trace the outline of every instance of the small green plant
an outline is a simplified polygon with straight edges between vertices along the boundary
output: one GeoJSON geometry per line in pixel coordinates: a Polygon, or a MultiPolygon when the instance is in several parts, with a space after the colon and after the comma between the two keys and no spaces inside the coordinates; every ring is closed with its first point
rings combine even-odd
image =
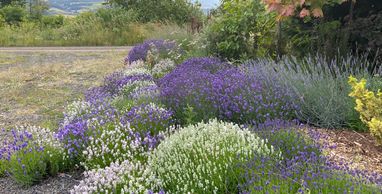
{"type": "Polygon", "coordinates": [[[193,125],[197,123],[196,119],[197,115],[197,113],[195,112],[193,107],[189,105],[187,105],[184,111],[184,116],[185,124],[188,125],[193,125]]]}
{"type": "Polygon", "coordinates": [[[0,177],[3,177],[5,174],[6,166],[5,168],[5,163],[1,158],[0,160],[0,177]]]}
{"type": "Polygon", "coordinates": [[[113,101],[112,104],[118,111],[122,113],[125,112],[129,111],[135,104],[136,103],[132,100],[128,98],[119,96],[120,97],[116,97],[113,101]]]}
{"type": "Polygon", "coordinates": [[[30,147],[27,147],[26,150],[13,154],[8,163],[7,168],[13,179],[20,184],[23,185],[29,186],[42,180],[47,174],[47,158],[45,154],[44,154],[42,150],[40,151],[30,147]],[[33,149],[33,151],[24,153],[23,152],[29,149],[33,149]]]}

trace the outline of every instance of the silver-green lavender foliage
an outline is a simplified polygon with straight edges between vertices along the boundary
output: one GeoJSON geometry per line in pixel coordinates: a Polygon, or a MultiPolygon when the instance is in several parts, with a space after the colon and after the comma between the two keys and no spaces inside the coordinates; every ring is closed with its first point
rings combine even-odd
{"type": "Polygon", "coordinates": [[[347,82],[349,76],[354,75],[357,77],[367,77],[374,81],[371,85],[375,85],[377,80],[373,74],[377,74],[380,69],[374,69],[371,73],[369,67],[371,66],[367,60],[360,58],[350,57],[328,61],[324,58],[319,56],[312,56],[301,59],[297,59],[292,57],[288,58],[284,58],[277,62],[269,59],[262,59],[253,61],[249,64],[253,66],[260,66],[270,74],[276,74],[277,81],[284,84],[284,87],[289,88],[293,91],[298,109],[297,116],[299,120],[319,127],[332,128],[351,128],[364,131],[365,127],[359,119],[359,115],[354,109],[355,103],[353,99],[348,96],[350,88],[347,82]]]}

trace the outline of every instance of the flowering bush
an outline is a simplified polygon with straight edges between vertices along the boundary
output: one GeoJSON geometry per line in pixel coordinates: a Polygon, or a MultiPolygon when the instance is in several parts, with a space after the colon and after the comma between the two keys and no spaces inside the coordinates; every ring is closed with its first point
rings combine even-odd
{"type": "Polygon", "coordinates": [[[124,87],[122,90],[122,94],[114,99],[113,102],[114,106],[121,112],[123,113],[129,111],[132,107],[137,105],[150,103],[153,102],[158,102],[159,96],[159,89],[155,82],[151,80],[135,80],[137,81],[133,81],[126,85],[124,87]]]}
{"type": "Polygon", "coordinates": [[[213,120],[208,123],[201,123],[194,126],[189,126],[181,129],[170,136],[162,142],[149,158],[148,164],[157,177],[163,181],[163,188],[167,191],[173,193],[236,193],[240,171],[236,170],[235,167],[239,162],[243,162],[255,155],[268,155],[273,154],[273,148],[266,145],[266,141],[249,132],[247,129],[242,129],[237,125],[229,123],[220,122],[216,120],[213,120]]]}
{"type": "MultiPolygon", "coordinates": [[[[89,140],[86,147],[82,153],[84,160],[81,164],[87,169],[104,168],[114,162],[121,162],[125,160],[132,161],[138,160],[141,161],[145,161],[147,157],[148,152],[156,147],[160,140],[163,139],[163,135],[159,132],[154,134],[138,132],[130,128],[129,123],[125,125],[120,123],[113,122],[103,125],[95,126],[95,134],[89,137],[89,140]]],[[[140,123],[138,119],[135,123],[140,123]]]]}
{"type": "Polygon", "coordinates": [[[146,72],[132,71],[128,71],[124,72],[119,72],[109,75],[111,76],[106,77],[104,82],[104,86],[107,92],[109,92],[112,96],[115,95],[119,94],[119,93],[124,86],[132,82],[139,80],[148,80],[148,81],[152,79],[151,75],[148,75],[144,73],[146,72]]]}
{"type": "Polygon", "coordinates": [[[143,133],[147,133],[152,135],[157,134],[160,132],[165,132],[167,128],[173,124],[172,119],[172,112],[153,103],[148,104],[144,104],[139,106],[134,107],[123,116],[122,121],[129,124],[135,131],[143,133]]]}
{"type": "Polygon", "coordinates": [[[225,120],[234,121],[240,123],[245,123],[254,120],[259,122],[274,118],[282,118],[287,119],[292,118],[295,108],[292,102],[292,98],[287,91],[277,85],[277,82],[270,82],[254,71],[244,71],[229,64],[223,62],[215,58],[195,58],[186,61],[164,77],[159,80],[159,86],[161,90],[161,97],[164,103],[174,111],[178,119],[184,122],[185,118],[184,111],[186,107],[192,107],[196,116],[195,121],[207,120],[216,117],[225,120]]]}
{"type": "Polygon", "coordinates": [[[74,159],[80,154],[86,145],[90,135],[91,135],[92,124],[95,123],[102,125],[110,121],[116,120],[118,114],[111,105],[108,101],[96,100],[92,102],[76,102],[68,106],[66,113],[64,113],[64,121],[55,135],[55,137],[61,141],[63,146],[67,151],[70,156],[74,159]]]}
{"type": "MultiPolygon", "coordinates": [[[[150,171],[148,171],[146,165],[139,163],[141,162],[132,163],[126,160],[127,161],[111,163],[111,165],[105,168],[87,171],[84,173],[85,179],[83,180],[70,191],[71,194],[80,193],[145,193],[153,193],[153,191],[159,191],[161,187],[161,182],[153,177],[150,171]]],[[[163,191],[158,193],[164,193],[163,191]]]]}
{"type": "Polygon", "coordinates": [[[135,102],[138,104],[154,102],[158,102],[159,100],[160,95],[160,91],[159,87],[155,84],[156,85],[148,85],[143,87],[139,87],[133,90],[130,94],[130,98],[135,102]]]}
{"type": "Polygon", "coordinates": [[[137,60],[132,62],[131,62],[128,67],[127,70],[136,70],[149,69],[148,65],[145,61],[141,60],[137,60]]]}
{"type": "Polygon", "coordinates": [[[125,59],[125,64],[130,64],[136,61],[141,60],[149,63],[150,64],[157,62],[161,59],[167,58],[171,58],[175,59],[180,58],[180,55],[181,51],[177,44],[173,41],[161,40],[148,40],[141,44],[137,45],[131,49],[128,55],[125,59]]]}
{"type": "Polygon", "coordinates": [[[162,60],[161,60],[153,66],[152,71],[153,76],[157,79],[161,78],[170,72],[176,67],[175,62],[170,59],[164,59],[162,60]]]}
{"type": "Polygon", "coordinates": [[[211,81],[213,80],[213,73],[220,69],[228,68],[229,64],[224,63],[218,59],[214,58],[194,58],[186,61],[169,74],[168,74],[159,80],[158,84],[161,90],[161,98],[165,105],[174,111],[177,119],[179,119],[183,122],[185,115],[183,114],[183,110],[187,105],[191,106],[196,113],[197,116],[196,121],[207,120],[210,118],[217,116],[217,107],[212,106],[218,102],[212,103],[214,100],[211,81]]]}
{"type": "Polygon", "coordinates": [[[150,69],[146,66],[145,67],[135,68],[130,67],[125,69],[123,72],[124,75],[127,76],[133,76],[135,75],[145,77],[150,77],[151,75],[150,69]]]}
{"type": "Polygon", "coordinates": [[[355,77],[349,77],[349,83],[352,87],[353,91],[349,94],[356,99],[356,110],[360,113],[360,117],[363,122],[367,124],[370,129],[371,134],[377,139],[378,143],[382,144],[382,93],[379,89],[376,94],[373,92],[366,89],[366,79],[362,79],[359,83],[355,77]]]}
{"type": "Polygon", "coordinates": [[[268,138],[269,144],[274,147],[275,151],[280,151],[282,154],[281,160],[264,155],[256,155],[251,159],[245,162],[244,166],[240,166],[240,168],[245,168],[246,172],[242,174],[246,182],[238,187],[243,191],[243,193],[322,193],[379,193],[382,182],[382,177],[378,175],[356,170],[351,170],[348,164],[344,163],[338,165],[330,161],[327,157],[322,154],[322,148],[327,147],[328,149],[330,145],[322,145],[318,144],[319,140],[325,137],[310,129],[308,134],[303,133],[294,125],[285,125],[285,123],[277,121],[269,121],[264,125],[257,126],[252,129],[261,137],[268,138]]]}
{"type": "Polygon", "coordinates": [[[85,100],[89,102],[94,103],[97,101],[104,101],[110,99],[112,99],[121,94],[122,89],[127,85],[136,81],[149,81],[153,79],[150,73],[145,69],[126,69],[128,70],[116,72],[106,77],[104,81],[104,85],[90,89],[85,94],[85,100]]]}
{"type": "Polygon", "coordinates": [[[15,130],[10,131],[11,133],[5,141],[0,149],[0,159],[4,169],[7,173],[19,183],[23,185],[31,185],[43,179],[47,174],[54,175],[61,171],[65,170],[68,166],[68,158],[59,141],[54,138],[54,133],[46,129],[35,127],[22,127],[15,130]]]}

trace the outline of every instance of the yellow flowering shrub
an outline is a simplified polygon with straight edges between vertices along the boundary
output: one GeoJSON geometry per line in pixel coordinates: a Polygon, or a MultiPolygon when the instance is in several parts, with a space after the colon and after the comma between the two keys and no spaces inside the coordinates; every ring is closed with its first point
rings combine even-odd
{"type": "Polygon", "coordinates": [[[359,81],[355,78],[351,76],[349,79],[349,83],[352,87],[352,92],[348,95],[356,99],[356,105],[355,109],[360,113],[361,120],[368,125],[369,128],[372,135],[377,139],[378,143],[382,144],[382,93],[379,89],[377,93],[370,91],[366,88],[366,81],[367,80],[363,79],[359,81]]]}

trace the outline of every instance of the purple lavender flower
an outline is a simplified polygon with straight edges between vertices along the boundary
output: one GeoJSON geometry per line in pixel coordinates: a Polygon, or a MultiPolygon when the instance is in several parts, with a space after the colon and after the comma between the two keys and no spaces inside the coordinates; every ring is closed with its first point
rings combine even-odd
{"type": "Polygon", "coordinates": [[[176,43],[172,41],[162,40],[148,40],[141,44],[137,45],[131,49],[128,55],[125,59],[125,63],[128,64],[139,60],[146,61],[146,58],[149,50],[153,47],[159,51],[160,52],[168,53],[172,51],[177,50],[179,49],[176,44],[176,43]]]}
{"type": "Polygon", "coordinates": [[[196,121],[207,120],[211,118],[216,117],[221,119],[244,123],[254,120],[263,122],[268,119],[280,118],[285,119],[289,119],[293,118],[294,107],[292,98],[286,90],[279,86],[277,82],[268,82],[268,80],[252,71],[248,72],[224,62],[216,58],[195,58],[186,61],[180,65],[172,72],[159,80],[159,86],[161,90],[161,98],[164,103],[174,111],[177,118],[184,122],[185,118],[184,109],[190,105],[197,116],[196,121]]]}
{"type": "Polygon", "coordinates": [[[92,88],[86,92],[85,93],[85,101],[93,103],[97,101],[103,101],[103,100],[112,98],[119,94],[124,86],[135,81],[139,80],[144,81],[142,80],[146,80],[148,81],[153,80],[152,76],[144,74],[128,75],[126,75],[122,72],[116,72],[106,77],[104,81],[104,85],[98,87],[92,88]]]}
{"type": "Polygon", "coordinates": [[[86,110],[82,110],[81,114],[77,115],[64,115],[65,118],[71,118],[65,120],[61,125],[55,136],[62,142],[65,149],[67,150],[71,157],[76,157],[84,149],[87,144],[88,139],[92,136],[94,132],[92,124],[103,125],[110,121],[114,121],[118,116],[118,112],[111,106],[110,101],[104,100],[95,100],[87,105],[90,107],[86,107],[86,110]]]}
{"type": "Polygon", "coordinates": [[[173,124],[172,117],[172,112],[166,109],[156,105],[152,103],[148,104],[145,104],[137,106],[131,108],[131,110],[124,114],[121,119],[121,123],[130,123],[130,127],[145,135],[154,135],[164,131],[173,124]]]}
{"type": "Polygon", "coordinates": [[[244,169],[243,176],[245,183],[238,185],[243,193],[261,192],[278,193],[282,192],[289,193],[317,193],[379,193],[382,183],[382,176],[380,175],[358,170],[352,170],[347,163],[339,164],[333,163],[325,156],[321,154],[324,147],[317,142],[321,137],[319,133],[313,130],[309,130],[309,138],[304,134],[300,133],[298,128],[292,123],[277,120],[273,121],[267,121],[266,124],[259,124],[252,129],[263,138],[268,139],[268,143],[272,145],[277,151],[281,151],[282,155],[282,159],[265,156],[256,156],[248,160],[246,164],[237,166],[240,169],[244,169]]]}
{"type": "Polygon", "coordinates": [[[11,137],[13,138],[8,138],[3,141],[0,150],[0,160],[4,159],[9,161],[14,153],[15,153],[26,148],[30,145],[31,140],[33,140],[33,137],[31,133],[25,130],[24,131],[20,131],[12,129],[8,132],[11,137]]]}
{"type": "Polygon", "coordinates": [[[104,83],[105,90],[112,95],[114,95],[118,94],[125,85],[132,82],[139,80],[141,81],[146,80],[148,81],[153,79],[152,76],[144,74],[131,75],[127,76],[122,72],[116,72],[106,77],[104,83]]]}

